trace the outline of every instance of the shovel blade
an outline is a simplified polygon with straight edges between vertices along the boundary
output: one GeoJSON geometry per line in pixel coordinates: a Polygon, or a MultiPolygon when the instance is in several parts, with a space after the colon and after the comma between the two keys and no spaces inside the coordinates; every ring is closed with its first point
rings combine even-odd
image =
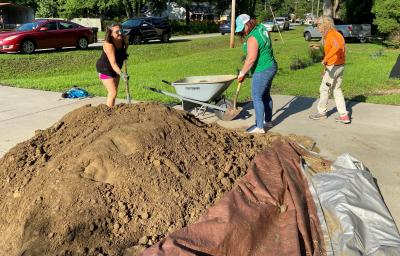
{"type": "Polygon", "coordinates": [[[243,108],[239,107],[235,108],[228,108],[225,112],[222,118],[223,121],[230,121],[232,120],[240,114],[243,108]]]}

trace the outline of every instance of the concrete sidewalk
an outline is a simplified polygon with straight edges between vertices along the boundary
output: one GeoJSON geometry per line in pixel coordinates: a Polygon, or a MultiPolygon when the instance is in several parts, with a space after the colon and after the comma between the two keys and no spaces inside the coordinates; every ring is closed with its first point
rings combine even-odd
{"type": "Polygon", "coordinates": [[[18,143],[30,138],[34,135],[34,131],[38,129],[43,129],[47,128],[56,122],[65,114],[79,107],[89,104],[97,105],[106,102],[105,98],[96,97],[79,100],[75,99],[65,99],[61,98],[61,93],[43,91],[10,87],[4,86],[0,86],[0,157],[6,153],[7,151],[18,143]]]}
{"type": "MultiPolygon", "coordinates": [[[[311,98],[274,95],[274,115],[273,120],[276,126],[271,130],[284,134],[294,134],[308,136],[314,139],[321,150],[321,155],[332,160],[342,153],[348,152],[360,160],[371,170],[377,181],[386,202],[398,226],[400,225],[400,200],[398,196],[400,192],[400,107],[384,105],[350,102],[348,106],[353,118],[352,124],[346,125],[335,123],[332,104],[329,119],[318,121],[309,120],[307,116],[315,111],[317,100],[311,98]]],[[[97,105],[105,102],[105,98],[98,97],[81,100],[61,99],[60,93],[49,92],[0,86],[0,157],[18,143],[28,139],[33,136],[35,130],[47,128],[57,121],[64,115],[74,109],[87,104],[97,105]]],[[[254,112],[251,102],[243,106],[244,110],[238,120],[227,122],[219,121],[212,113],[199,118],[206,122],[217,122],[228,129],[245,129],[254,123],[254,112]]]]}

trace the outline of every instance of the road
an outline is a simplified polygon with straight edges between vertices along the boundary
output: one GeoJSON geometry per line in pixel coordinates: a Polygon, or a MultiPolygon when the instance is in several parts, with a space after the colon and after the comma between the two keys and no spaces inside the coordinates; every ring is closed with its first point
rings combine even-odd
{"type": "MultiPolygon", "coordinates": [[[[207,34],[189,35],[175,36],[171,37],[170,41],[172,42],[177,41],[189,40],[205,38],[215,37],[222,36],[220,33],[211,33],[207,34]]],[[[101,47],[103,44],[104,39],[99,39],[99,42],[90,45],[88,46],[92,48],[101,47]]],[[[223,35],[226,36],[230,36],[228,35],[223,35]]]]}

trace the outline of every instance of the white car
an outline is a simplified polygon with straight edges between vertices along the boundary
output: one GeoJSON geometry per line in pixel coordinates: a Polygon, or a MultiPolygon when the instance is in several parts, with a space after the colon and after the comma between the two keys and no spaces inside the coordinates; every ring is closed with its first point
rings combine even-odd
{"type": "Polygon", "coordinates": [[[280,25],[279,26],[279,29],[284,30],[289,30],[290,23],[287,18],[283,17],[277,17],[275,18],[276,24],[280,25]]]}
{"type": "Polygon", "coordinates": [[[262,24],[266,27],[268,32],[274,32],[278,31],[277,24],[273,24],[275,23],[272,21],[264,21],[262,24]]]}

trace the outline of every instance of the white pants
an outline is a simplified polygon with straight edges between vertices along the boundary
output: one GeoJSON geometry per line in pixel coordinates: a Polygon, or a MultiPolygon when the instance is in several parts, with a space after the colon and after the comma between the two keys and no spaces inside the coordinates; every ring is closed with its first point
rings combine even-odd
{"type": "Polygon", "coordinates": [[[346,109],[346,105],[341,87],[342,81],[342,77],[344,70],[344,65],[335,66],[331,65],[332,66],[327,66],[323,76],[322,82],[320,86],[320,99],[318,105],[318,112],[321,114],[327,114],[327,108],[330,91],[332,90],[335,101],[337,109],[341,117],[348,114],[346,109]]]}

